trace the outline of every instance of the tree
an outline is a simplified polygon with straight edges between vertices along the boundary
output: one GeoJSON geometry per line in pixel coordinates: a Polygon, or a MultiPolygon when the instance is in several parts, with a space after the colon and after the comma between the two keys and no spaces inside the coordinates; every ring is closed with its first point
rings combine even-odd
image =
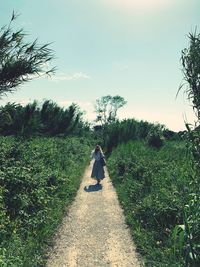
{"type": "Polygon", "coordinates": [[[104,96],[96,100],[95,109],[96,114],[97,112],[97,121],[101,121],[102,125],[105,124],[111,123],[116,121],[118,109],[122,107],[127,103],[124,99],[124,98],[118,95],[114,96],[106,95],[108,96],[104,96]]]}
{"type": "Polygon", "coordinates": [[[55,68],[47,68],[47,64],[53,59],[53,51],[49,47],[50,44],[39,45],[37,40],[30,43],[23,40],[26,35],[23,29],[17,30],[16,31],[12,30],[11,26],[13,22],[18,16],[13,12],[12,17],[9,24],[5,26],[0,29],[0,98],[9,92],[13,92],[21,84],[32,79],[40,76],[45,74],[49,75],[55,71],[55,68]]]}

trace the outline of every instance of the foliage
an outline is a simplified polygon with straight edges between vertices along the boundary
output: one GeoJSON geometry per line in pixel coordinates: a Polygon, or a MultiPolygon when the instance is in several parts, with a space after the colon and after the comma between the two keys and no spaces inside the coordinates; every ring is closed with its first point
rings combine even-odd
{"type": "Polygon", "coordinates": [[[14,91],[21,84],[32,79],[41,75],[47,74],[49,75],[54,72],[55,68],[47,68],[45,71],[45,67],[53,58],[53,51],[49,48],[49,44],[39,45],[36,39],[31,43],[25,42],[24,39],[26,34],[23,29],[17,30],[12,30],[11,26],[13,22],[17,17],[14,11],[10,23],[0,29],[0,97],[6,93],[14,91]]]}
{"type": "Polygon", "coordinates": [[[184,208],[184,221],[182,225],[177,225],[174,230],[174,240],[175,246],[179,252],[184,257],[185,261],[185,267],[194,266],[199,266],[200,262],[200,233],[198,229],[200,228],[200,218],[199,220],[200,210],[199,198],[200,192],[199,188],[200,176],[200,130],[199,126],[200,122],[200,57],[200,35],[196,31],[193,33],[189,33],[189,41],[190,39],[189,47],[183,50],[181,59],[183,70],[184,79],[186,83],[181,85],[180,89],[184,86],[186,86],[186,92],[189,98],[192,102],[193,106],[197,119],[196,125],[193,127],[186,123],[187,133],[188,147],[188,151],[191,155],[192,159],[192,163],[190,167],[191,173],[191,182],[189,188],[190,194],[190,198],[188,202],[184,208]]]}
{"type": "Polygon", "coordinates": [[[183,256],[185,263],[185,267],[191,267],[189,266],[195,267],[199,266],[200,262],[200,231],[199,233],[200,225],[200,208],[199,175],[200,168],[199,161],[199,151],[200,145],[199,147],[200,141],[199,143],[200,138],[198,129],[193,130],[186,124],[188,130],[187,135],[187,143],[188,157],[191,158],[189,167],[190,171],[190,176],[189,174],[190,182],[188,189],[189,193],[189,197],[188,201],[183,208],[183,212],[184,216],[183,224],[175,226],[173,235],[174,239],[174,248],[176,252],[183,256]]]}
{"type": "MultiPolygon", "coordinates": [[[[182,61],[184,80],[185,80],[187,84],[186,91],[187,94],[189,99],[191,99],[193,104],[193,108],[197,115],[199,121],[200,119],[200,33],[199,35],[196,31],[193,33],[189,33],[189,47],[184,49],[182,52],[181,63],[182,61]]],[[[185,85],[184,83],[180,88],[179,90],[185,85]]]]}
{"type": "Polygon", "coordinates": [[[14,103],[8,103],[4,106],[0,107],[0,134],[5,135],[17,135],[30,136],[35,134],[39,134],[51,136],[61,135],[65,136],[71,134],[77,134],[81,135],[81,133],[89,131],[89,126],[82,121],[82,113],[77,105],[75,104],[70,105],[66,110],[60,107],[55,103],[49,100],[45,100],[41,106],[35,101],[24,106],[14,103]]]}
{"type": "Polygon", "coordinates": [[[185,263],[185,266],[199,266],[200,262],[200,237],[199,233],[200,225],[200,199],[199,195],[192,193],[194,194],[190,194],[190,196],[189,201],[187,205],[185,205],[183,221],[183,225],[176,225],[173,231],[174,247],[174,253],[177,254],[181,255],[184,259],[185,263]]]}
{"type": "Polygon", "coordinates": [[[106,95],[108,96],[104,96],[96,100],[95,109],[96,114],[97,112],[97,121],[101,121],[102,126],[104,124],[115,122],[117,117],[117,113],[118,109],[122,107],[127,103],[124,99],[124,98],[118,95],[114,96],[106,95]]]}
{"type": "MultiPolygon", "coordinates": [[[[124,209],[127,222],[130,227],[134,237],[138,250],[145,257],[146,266],[163,267],[179,267],[184,265],[184,255],[178,252],[178,248],[174,248],[174,244],[173,231],[175,226],[184,224],[183,208],[191,201],[190,189],[191,177],[191,157],[189,161],[185,141],[166,141],[162,147],[158,150],[151,148],[143,141],[139,141],[135,140],[121,145],[114,149],[107,162],[111,178],[116,188],[119,199],[124,209]]],[[[197,230],[198,223],[195,223],[195,218],[190,216],[190,222],[193,218],[193,223],[190,228],[193,235],[197,230]]],[[[193,247],[199,247],[199,239],[192,239],[193,247]]]]}
{"type": "Polygon", "coordinates": [[[164,140],[162,127],[159,127],[159,125],[156,129],[155,127],[150,130],[148,134],[146,140],[147,138],[147,141],[148,145],[156,148],[159,148],[163,146],[164,140]]]}
{"type": "Polygon", "coordinates": [[[103,129],[98,130],[97,132],[102,131],[103,146],[104,146],[108,153],[110,153],[111,152],[113,148],[122,143],[125,143],[131,140],[142,140],[140,139],[147,140],[148,144],[150,145],[160,147],[163,143],[163,132],[167,130],[163,125],[150,123],[146,121],[138,121],[134,119],[126,119],[121,121],[116,121],[107,125],[105,125],[103,129]]]}
{"type": "Polygon", "coordinates": [[[79,186],[81,177],[84,169],[89,160],[90,142],[84,138],[50,138],[40,137],[29,139],[25,139],[10,137],[0,137],[0,144],[1,148],[0,155],[0,266],[43,266],[44,262],[44,250],[61,219],[67,204],[72,201],[79,186]]]}
{"type": "Polygon", "coordinates": [[[182,136],[180,131],[179,133],[178,131],[178,133],[168,129],[164,129],[163,132],[163,137],[168,140],[180,140],[181,136],[182,136]]]}

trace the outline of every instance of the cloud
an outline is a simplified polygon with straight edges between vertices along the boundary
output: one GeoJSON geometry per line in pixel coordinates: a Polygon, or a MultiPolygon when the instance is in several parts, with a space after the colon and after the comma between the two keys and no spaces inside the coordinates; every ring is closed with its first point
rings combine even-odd
{"type": "Polygon", "coordinates": [[[51,77],[53,78],[50,78],[54,81],[71,81],[83,79],[91,79],[91,78],[88,74],[81,72],[77,72],[73,73],[65,74],[67,73],[61,73],[57,75],[51,77]]]}

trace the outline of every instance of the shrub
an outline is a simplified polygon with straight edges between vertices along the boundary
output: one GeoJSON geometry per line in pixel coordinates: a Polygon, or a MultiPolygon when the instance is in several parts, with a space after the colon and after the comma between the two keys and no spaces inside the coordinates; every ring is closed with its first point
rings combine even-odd
{"type": "Polygon", "coordinates": [[[0,137],[0,144],[1,148],[0,155],[0,252],[0,266],[28,266],[26,267],[41,266],[44,262],[44,248],[51,237],[62,217],[66,206],[72,201],[78,189],[83,171],[89,160],[90,144],[89,140],[72,137],[68,138],[48,138],[40,137],[29,139],[22,139],[10,137],[0,137]]]}
{"type": "Polygon", "coordinates": [[[146,140],[147,140],[148,145],[154,147],[154,148],[158,148],[162,147],[164,142],[164,138],[162,137],[161,132],[158,131],[158,130],[152,129],[154,130],[151,130],[147,136],[146,140]]]}
{"type": "MultiPolygon", "coordinates": [[[[124,209],[127,222],[131,229],[139,252],[144,256],[146,266],[163,267],[178,267],[183,266],[184,256],[179,253],[174,253],[174,242],[172,236],[172,232],[176,224],[183,224],[183,207],[188,203],[190,196],[188,189],[191,181],[190,176],[190,171],[185,142],[181,141],[166,141],[159,150],[153,148],[149,146],[144,142],[138,141],[133,141],[126,144],[123,144],[114,149],[107,162],[109,170],[110,176],[116,188],[119,199],[124,209]]],[[[192,224],[195,234],[198,224],[192,224]]],[[[197,239],[195,240],[196,248],[198,245],[197,239]]]]}

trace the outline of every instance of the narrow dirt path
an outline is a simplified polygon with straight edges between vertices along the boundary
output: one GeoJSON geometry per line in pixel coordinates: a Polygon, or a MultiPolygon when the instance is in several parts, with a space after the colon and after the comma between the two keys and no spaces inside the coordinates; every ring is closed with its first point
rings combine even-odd
{"type": "Polygon", "coordinates": [[[116,193],[113,187],[107,172],[106,173],[106,177],[102,182],[102,186],[96,186],[95,181],[90,178],[91,170],[91,163],[85,173],[79,190],[75,200],[69,209],[68,214],[64,219],[55,239],[55,244],[49,254],[49,258],[47,263],[47,267],[132,267],[139,267],[143,266],[136,253],[134,245],[128,228],[125,222],[123,212],[119,204],[116,193]]]}

